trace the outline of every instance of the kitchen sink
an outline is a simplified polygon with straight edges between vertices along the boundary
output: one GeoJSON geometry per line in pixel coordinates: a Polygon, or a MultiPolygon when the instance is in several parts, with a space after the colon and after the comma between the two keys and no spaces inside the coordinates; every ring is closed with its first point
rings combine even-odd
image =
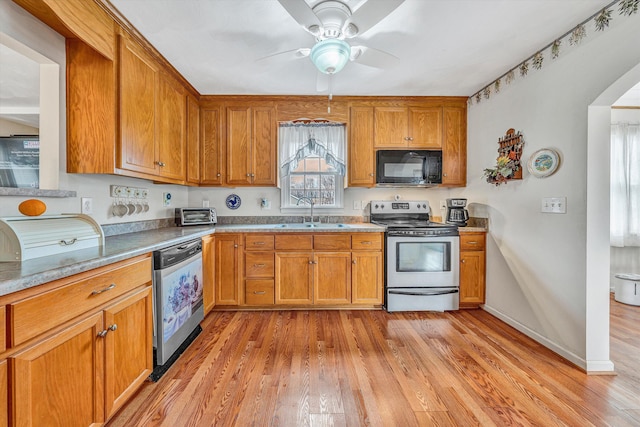
{"type": "Polygon", "coordinates": [[[284,224],[279,224],[275,227],[280,228],[301,229],[322,228],[345,228],[349,226],[347,224],[339,223],[334,224],[328,223],[288,223],[284,224]]]}

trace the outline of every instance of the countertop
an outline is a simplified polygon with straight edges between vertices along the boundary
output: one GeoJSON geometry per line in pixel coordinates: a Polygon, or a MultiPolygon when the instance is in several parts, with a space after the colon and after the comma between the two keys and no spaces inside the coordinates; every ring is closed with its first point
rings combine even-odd
{"type": "Polygon", "coordinates": [[[308,227],[301,224],[288,224],[284,227],[279,224],[271,224],[255,225],[245,224],[210,226],[170,227],[105,237],[105,247],[68,252],[63,254],[32,259],[22,262],[0,262],[0,296],[12,293],[79,273],[180,243],[214,233],[273,232],[277,233],[308,232],[318,233],[327,232],[384,232],[384,227],[366,223],[355,223],[353,224],[323,224],[319,227],[308,227]]]}
{"type": "Polygon", "coordinates": [[[483,227],[472,227],[466,226],[468,227],[459,227],[458,229],[460,234],[475,232],[487,232],[487,229],[483,227]]]}

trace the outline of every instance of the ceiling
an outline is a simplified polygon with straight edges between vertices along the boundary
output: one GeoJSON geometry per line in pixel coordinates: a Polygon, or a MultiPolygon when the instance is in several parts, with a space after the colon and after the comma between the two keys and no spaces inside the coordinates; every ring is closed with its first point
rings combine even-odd
{"type": "MultiPolygon", "coordinates": [[[[507,71],[608,4],[611,0],[406,0],[399,7],[367,32],[349,40],[350,44],[363,45],[390,53],[399,59],[388,60],[383,69],[374,68],[353,61],[333,77],[332,92],[336,95],[363,95],[470,96],[507,71]]],[[[296,59],[293,53],[262,59],[275,53],[313,46],[315,39],[294,20],[277,0],[109,0],[113,5],[150,41],[201,94],[278,94],[315,95],[327,92],[317,92],[317,72],[309,58],[296,59]]],[[[343,0],[354,12],[367,0],[343,0]]],[[[323,0],[306,0],[312,7],[323,0]]],[[[562,47],[569,50],[567,42],[562,47]]]]}

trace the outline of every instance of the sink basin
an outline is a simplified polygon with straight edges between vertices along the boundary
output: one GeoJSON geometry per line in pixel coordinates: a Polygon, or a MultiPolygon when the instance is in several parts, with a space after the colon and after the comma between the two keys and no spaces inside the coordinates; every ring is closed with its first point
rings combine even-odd
{"type": "Polygon", "coordinates": [[[335,224],[323,223],[287,223],[285,224],[277,224],[277,228],[305,229],[318,228],[342,228],[349,227],[345,224],[339,223],[335,224]]]}

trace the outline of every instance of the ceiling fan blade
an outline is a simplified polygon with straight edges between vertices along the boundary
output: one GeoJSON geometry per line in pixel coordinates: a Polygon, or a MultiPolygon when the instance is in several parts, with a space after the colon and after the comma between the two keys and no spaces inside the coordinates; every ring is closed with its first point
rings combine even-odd
{"type": "Polygon", "coordinates": [[[345,35],[349,38],[351,38],[364,33],[383,19],[392,12],[406,0],[368,0],[353,13],[346,21],[343,27],[346,30],[352,23],[357,29],[357,31],[345,31],[345,35]]]}
{"type": "Polygon", "coordinates": [[[306,1],[302,0],[277,0],[284,8],[306,31],[310,32],[310,27],[314,26],[321,27],[322,25],[321,21],[320,21],[306,1]]]}
{"type": "Polygon", "coordinates": [[[351,46],[351,60],[360,64],[376,68],[386,68],[394,62],[400,59],[394,55],[384,51],[365,46],[351,46]]]}
{"type": "Polygon", "coordinates": [[[300,48],[274,53],[257,59],[256,62],[269,61],[280,58],[294,59],[298,59],[308,57],[311,49],[309,48],[300,48]]]}

